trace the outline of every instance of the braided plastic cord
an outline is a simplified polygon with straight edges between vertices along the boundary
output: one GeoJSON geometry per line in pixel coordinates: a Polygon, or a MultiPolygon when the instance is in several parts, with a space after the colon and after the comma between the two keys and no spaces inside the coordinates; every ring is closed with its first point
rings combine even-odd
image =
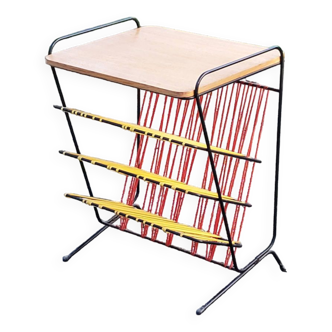
{"type": "MultiPolygon", "coordinates": [[[[62,110],[71,113],[71,114],[83,117],[97,121],[102,122],[119,127],[123,129],[137,133],[143,135],[152,137],[157,139],[192,148],[206,151],[207,149],[206,144],[172,134],[169,134],[161,131],[130,123],[113,119],[90,113],[85,112],[75,109],[62,107],[62,110]]],[[[252,161],[260,162],[257,159],[246,156],[243,154],[224,149],[217,147],[211,146],[211,151],[214,153],[226,155],[240,158],[252,161]]]]}
{"type": "MultiPolygon", "coordinates": [[[[241,152],[243,151],[245,138],[248,134],[250,120],[254,103],[254,99],[256,98],[256,93],[254,87],[252,90],[249,99],[249,106],[246,111],[244,117],[243,113],[246,107],[248,98],[249,86],[243,86],[242,96],[238,114],[237,118],[237,122],[233,139],[233,143],[232,150],[236,148],[239,133],[240,125],[242,125],[242,130],[240,139],[237,150],[241,152]]],[[[226,179],[226,183],[228,183],[228,195],[232,195],[237,174],[239,167],[239,161],[237,158],[234,163],[234,159],[230,156],[228,164],[228,172],[226,179]],[[231,173],[231,179],[229,179],[231,173]]],[[[248,169],[244,166],[241,178],[240,185],[238,192],[238,198],[242,197],[244,188],[245,181],[247,177],[248,173],[248,169]]],[[[240,210],[238,206],[236,206],[233,218],[231,232],[231,238],[234,238],[236,229],[238,222],[238,215],[240,210]]],[[[209,259],[210,260],[214,258],[217,247],[212,245],[211,248],[209,259]]],[[[226,267],[228,260],[229,262],[230,252],[229,248],[227,254],[226,252],[225,267],[226,267]]],[[[248,155],[251,151],[252,141],[250,141],[247,153],[248,155]]],[[[225,211],[227,211],[229,204],[225,203],[225,211]]],[[[255,135],[256,126],[253,126],[253,135],[255,135]]]]}
{"type": "MultiPolygon", "coordinates": [[[[159,191],[155,207],[155,213],[156,213],[160,216],[162,216],[164,212],[168,194],[169,188],[161,187],[158,188],[159,191]]],[[[164,164],[163,176],[167,176],[171,177],[171,175],[169,175],[169,172],[173,173],[173,171],[168,168],[170,164],[172,149],[169,144],[168,150],[166,156],[166,160],[164,164]]],[[[170,122],[174,103],[174,99],[175,98],[171,97],[169,103],[169,107],[167,111],[167,116],[165,126],[165,132],[167,132],[169,127],[170,122]]],[[[166,143],[164,141],[160,144],[162,144],[162,151],[164,152],[166,143]]],[[[162,161],[163,155],[160,154],[159,161],[161,165],[162,161]]],[[[148,192],[146,192],[146,194],[144,198],[144,200],[146,200],[148,196],[148,192]]],[[[145,207],[145,202],[144,205],[145,207]]]]}
{"type": "MultiPolygon", "coordinates": [[[[129,157],[128,164],[128,165],[132,165],[135,151],[137,143],[138,135],[139,134],[135,134],[129,157]]],[[[141,123],[143,115],[144,106],[146,99],[147,95],[147,91],[145,91],[143,96],[143,100],[141,106],[138,122],[139,123],[141,123]]],[[[126,192],[127,188],[128,180],[129,179],[127,175],[123,184],[121,195],[120,202],[123,202],[126,192]]]]}
{"type": "MultiPolygon", "coordinates": [[[[262,100],[264,96],[264,91],[266,94],[261,119],[258,131],[254,155],[257,157],[259,156],[259,152],[262,141],[264,129],[264,126],[266,118],[267,110],[270,94],[270,90],[260,89],[260,95],[262,95],[262,100]]],[[[254,179],[257,164],[253,162],[248,183],[247,191],[245,200],[248,202],[250,198],[252,190],[254,179]]],[[[241,218],[237,235],[236,239],[239,240],[241,239],[247,212],[247,208],[245,206],[242,211],[241,218]]],[[[225,264],[230,261],[230,252],[227,252],[225,260],[225,264]]],[[[233,266],[233,261],[230,262],[230,268],[234,267],[233,266]]],[[[249,162],[245,160],[245,166],[247,163],[249,168],[249,162]]],[[[237,252],[236,248],[233,249],[237,252]]],[[[249,150],[248,153],[252,153],[249,150]]],[[[235,237],[233,234],[233,240],[235,237]]]]}
{"type": "MultiPolygon", "coordinates": [[[[252,116],[254,101],[256,100],[257,92],[256,88],[252,88],[249,99],[250,103],[246,111],[245,117],[243,123],[243,128],[241,134],[238,150],[242,152],[244,148],[245,139],[248,135],[250,121],[252,116]]],[[[248,168],[244,165],[241,176],[240,185],[238,192],[238,197],[242,198],[248,174],[248,168]]],[[[235,210],[233,217],[231,231],[231,238],[235,238],[235,234],[237,227],[240,210],[236,205],[235,210]]],[[[230,186],[230,192],[232,193],[234,186],[235,180],[239,167],[239,160],[236,160],[234,165],[235,171],[233,170],[232,178],[230,186]]],[[[253,143],[250,139],[247,152],[251,152],[253,143]]],[[[230,255],[230,251],[226,253],[225,266],[227,265],[226,261],[230,255]]],[[[252,133],[251,137],[253,137],[257,126],[253,126],[252,133]]]]}
{"type": "MultiPolygon", "coordinates": [[[[155,100],[153,106],[151,110],[152,102],[154,95],[153,93],[150,93],[149,103],[145,115],[143,126],[150,126],[151,129],[156,115],[156,110],[158,102],[160,95],[156,93],[155,100]],[[151,115],[150,121],[149,119],[150,109],[151,111],[151,115]],[[147,124],[148,120],[149,121],[148,125],[147,124]]],[[[136,153],[135,163],[134,166],[142,169],[144,163],[147,149],[149,140],[149,137],[144,137],[142,134],[140,139],[138,149],[136,153]]],[[[138,182],[138,178],[131,178],[131,180],[128,192],[126,199],[126,204],[133,205],[134,203],[138,182]]],[[[126,229],[128,226],[129,218],[121,218],[120,223],[120,229],[126,229]]]]}
{"type": "MultiPolygon", "coordinates": [[[[177,200],[178,193],[174,191],[173,195],[173,199],[171,207],[170,218],[171,219],[177,222],[179,221],[182,208],[180,210],[181,203],[174,205],[177,200]]],[[[182,136],[183,131],[186,117],[187,115],[189,105],[189,101],[187,99],[184,104],[184,107],[183,112],[181,115],[181,120],[178,132],[178,135],[182,136]]],[[[174,235],[172,234],[167,234],[166,237],[166,246],[170,246],[172,243],[174,235]]],[[[183,160],[184,156],[184,148],[181,149],[179,165],[182,165],[183,160]]],[[[178,169],[176,179],[179,180],[183,169],[184,168],[180,166],[178,169]]],[[[178,146],[175,147],[176,151],[178,150],[178,146]]],[[[175,154],[174,152],[174,156],[178,154],[177,153],[175,154]]]]}
{"type": "MultiPolygon", "coordinates": [[[[226,149],[230,150],[231,140],[233,135],[236,111],[238,106],[241,90],[241,84],[236,84],[238,85],[233,84],[230,98],[228,102],[228,107],[231,109],[234,90],[235,90],[235,98],[233,108],[234,113],[231,119],[230,126],[228,133],[226,145],[226,149]]],[[[219,179],[219,184],[221,191],[222,196],[226,190],[226,186],[228,182],[228,176],[225,176],[230,173],[230,166],[228,162],[228,157],[224,156],[222,163],[221,172],[219,179]]],[[[214,219],[213,228],[213,233],[219,235],[222,229],[224,221],[222,217],[221,209],[220,204],[217,204],[217,202],[214,202],[214,209],[212,210],[216,211],[214,219]]],[[[213,258],[215,254],[217,247],[212,245],[207,245],[205,252],[206,260],[210,262],[213,258]]],[[[213,216],[211,213],[208,231],[212,225],[213,216]]],[[[225,208],[225,212],[227,212],[226,207],[225,208]]]]}
{"type": "MultiPolygon", "coordinates": [[[[153,182],[148,182],[145,191],[142,208],[144,210],[145,208],[148,212],[152,212],[153,206],[154,198],[156,194],[157,186],[153,182]],[[147,208],[144,207],[147,205],[147,208]]],[[[157,169],[156,164],[158,164],[159,154],[162,149],[160,151],[160,140],[155,141],[155,146],[153,154],[153,158],[150,167],[150,173],[154,173],[159,174],[159,169],[157,169]]],[[[166,111],[165,113],[167,102],[167,96],[164,101],[164,105],[162,115],[159,126],[159,130],[161,130],[164,122],[166,111]]],[[[149,229],[149,225],[143,224],[141,226],[141,236],[146,238],[149,229]]],[[[141,112],[141,116],[143,115],[147,116],[149,112],[149,107],[144,113],[144,105],[142,105],[141,112]]],[[[170,99],[170,105],[174,104],[173,103],[173,98],[170,99]]],[[[150,93],[150,99],[155,94],[150,93]]],[[[160,96],[156,93],[156,100],[160,96]]],[[[154,239],[153,233],[150,239],[154,239]]],[[[164,187],[160,186],[161,191],[164,187]]],[[[150,122],[150,128],[153,122],[150,122]]],[[[164,140],[162,143],[165,144],[164,140]]],[[[129,164],[131,165],[131,161],[129,164]]],[[[144,93],[147,94],[147,92],[144,93]]],[[[157,212],[154,213],[157,214],[157,212]]]]}
{"type": "MultiPolygon", "coordinates": [[[[233,99],[235,88],[235,84],[232,84],[231,90],[229,95],[228,102],[227,99],[229,87],[230,86],[226,86],[225,95],[224,97],[221,118],[219,125],[219,133],[221,130],[221,135],[218,134],[218,146],[221,146],[223,144],[227,126],[228,124],[229,117],[231,106],[231,102],[233,99]],[[225,108],[227,104],[227,109],[225,108]]],[[[210,230],[212,226],[214,216],[216,212],[216,206],[217,202],[215,201],[212,206],[212,211],[211,209],[209,224],[207,229],[210,230]]],[[[219,185],[221,189],[221,192],[223,192],[224,179],[223,178],[224,162],[221,166],[221,171],[219,177],[219,185]]],[[[213,174],[210,174],[209,180],[208,189],[211,190],[213,185],[213,174]]],[[[211,248],[206,244],[205,253],[206,260],[209,260],[209,249],[211,248]]],[[[216,156],[217,160],[216,165],[218,164],[219,160],[219,155],[216,156]]]]}
{"type": "MultiPolygon", "coordinates": [[[[175,134],[176,129],[180,111],[182,102],[181,100],[177,100],[177,102],[174,117],[172,130],[172,134],[175,134]]],[[[177,145],[173,156],[172,161],[168,170],[168,174],[167,174],[171,179],[175,165],[175,156],[178,148],[177,145]]],[[[168,191],[161,197],[162,201],[161,206],[162,204],[164,208],[157,211],[155,210],[159,215],[163,215],[167,197],[166,194],[168,194],[168,191]]],[[[158,228],[152,228],[151,231],[151,240],[154,241],[158,238],[159,230],[158,228]]],[[[168,151],[169,159],[172,152],[172,144],[170,143],[168,147],[168,151]]],[[[164,168],[168,168],[169,164],[165,164],[164,168]]]]}
{"type": "MultiPolygon", "coordinates": [[[[195,213],[194,221],[193,225],[199,229],[203,229],[205,217],[208,204],[208,199],[199,198],[198,201],[195,213]]],[[[215,135],[218,118],[221,105],[221,88],[217,92],[217,100],[215,104],[212,123],[212,128],[210,138],[210,144],[212,145],[214,141],[214,137],[215,135]]],[[[206,158],[204,173],[202,179],[201,188],[206,188],[207,183],[208,173],[210,162],[210,158],[206,158]]],[[[191,254],[194,255],[198,252],[198,243],[193,241],[191,244],[191,254]]],[[[214,163],[215,167],[217,167],[216,163],[218,159],[217,159],[215,155],[214,159],[214,163]]],[[[217,135],[217,141],[220,136],[220,135],[217,135]]],[[[218,147],[218,141],[216,145],[218,147]]],[[[218,133],[220,134],[220,129],[218,133]]],[[[221,126],[218,128],[221,129],[221,126]]]]}
{"type": "MultiPolygon", "coordinates": [[[[192,150],[187,148],[182,148],[182,159],[180,164],[182,165],[183,158],[185,161],[182,167],[179,168],[177,178],[181,178],[181,182],[189,183],[193,167],[190,168],[190,175],[189,172],[189,154],[191,154],[192,150]]],[[[184,203],[185,195],[184,193],[175,193],[174,191],[173,198],[172,207],[175,211],[174,220],[178,221],[183,208],[184,203]]],[[[204,105],[203,113],[206,118],[211,101],[212,93],[208,93],[204,105]]],[[[200,140],[203,133],[201,123],[199,123],[199,127],[198,125],[196,140],[200,140]]],[[[167,245],[169,245],[172,243],[174,236],[173,234],[168,234],[167,245]]],[[[186,138],[190,135],[191,130],[189,126],[187,126],[186,138]]],[[[193,166],[196,158],[196,154],[192,164],[190,165],[193,166]]],[[[196,124],[195,131],[196,131],[198,121],[194,124],[196,124]]],[[[192,111],[196,110],[192,107],[192,111]]],[[[193,105],[196,106],[196,104],[193,105]]],[[[198,118],[198,113],[197,116],[198,118]]]]}
{"type": "MultiPolygon", "coordinates": [[[[157,140],[155,144],[154,154],[153,155],[150,170],[157,174],[159,174],[162,163],[161,162],[162,157],[164,153],[165,143],[161,141],[157,140]]],[[[157,186],[153,184],[151,186],[151,191],[150,196],[149,193],[150,184],[148,182],[145,192],[143,202],[143,206],[147,211],[152,212],[153,206],[154,201],[156,196],[157,186]],[[146,203],[149,196],[149,199],[149,203],[147,209],[146,207],[146,203]]],[[[165,119],[166,111],[166,107],[168,99],[168,95],[164,97],[164,102],[161,117],[159,123],[159,130],[162,130],[165,119]]],[[[141,224],[140,227],[142,237],[147,236],[149,230],[149,226],[141,224]]],[[[167,132],[167,130],[170,118],[170,112],[168,118],[167,118],[165,127],[167,132]]]]}
{"type": "MultiPolygon", "coordinates": [[[[194,228],[194,227],[178,223],[173,220],[162,217],[126,204],[105,199],[73,194],[65,194],[66,197],[80,200],[82,202],[88,205],[96,206],[99,208],[108,210],[115,213],[137,221],[159,227],[161,229],[165,232],[174,232],[182,236],[191,238],[201,242],[210,242],[223,245],[228,245],[228,241],[217,235],[201,230],[194,228]]],[[[234,240],[233,244],[240,248],[241,244],[238,242],[234,240]]]]}

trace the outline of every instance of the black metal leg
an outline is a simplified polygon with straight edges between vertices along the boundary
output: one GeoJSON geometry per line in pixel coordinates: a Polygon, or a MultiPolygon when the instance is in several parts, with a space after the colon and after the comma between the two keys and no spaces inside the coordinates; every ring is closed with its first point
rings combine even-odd
{"type": "Polygon", "coordinates": [[[197,309],[196,313],[197,315],[201,315],[205,310],[217,300],[225,293],[243,277],[252,269],[262,260],[270,254],[274,255],[273,256],[276,260],[279,265],[281,270],[286,273],[286,270],[281,261],[277,255],[274,251],[268,251],[264,256],[260,257],[250,265],[243,271],[239,273],[239,275],[235,278],[226,286],[205,304],[198,309],[197,309]]]}
{"type": "Polygon", "coordinates": [[[98,236],[104,231],[108,228],[108,226],[104,226],[90,237],[84,242],[69,254],[65,256],[64,255],[62,259],[64,263],[68,261],[77,253],[82,249],[89,243],[98,236]]]}
{"type": "Polygon", "coordinates": [[[238,275],[232,280],[216,294],[209,300],[205,302],[202,306],[196,309],[195,314],[198,316],[202,315],[205,311],[225,293],[239,281],[246,273],[242,272],[238,275]]]}
{"type": "Polygon", "coordinates": [[[112,224],[120,218],[120,216],[116,215],[113,216],[113,217],[108,220],[107,225],[104,226],[95,233],[79,246],[69,254],[65,256],[62,258],[64,262],[65,262],[69,261],[72,257],[82,249],[88,244],[102,233],[112,224]]]}
{"type": "Polygon", "coordinates": [[[270,252],[273,256],[279,265],[282,272],[287,272],[287,271],[280,259],[276,253],[276,252],[271,250],[270,252]]]}
{"type": "MultiPolygon", "coordinates": [[[[119,215],[114,215],[107,221],[100,221],[104,226],[95,233],[79,246],[69,254],[65,256],[63,256],[63,261],[66,262],[71,259],[71,258],[88,244],[102,233],[108,228],[112,226],[120,217],[119,215]]],[[[137,204],[133,204],[133,207],[140,209],[142,208],[137,204]]]]}

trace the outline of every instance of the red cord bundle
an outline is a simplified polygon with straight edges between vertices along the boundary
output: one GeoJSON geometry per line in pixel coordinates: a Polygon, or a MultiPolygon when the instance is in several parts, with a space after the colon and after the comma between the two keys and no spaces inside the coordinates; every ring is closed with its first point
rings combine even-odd
{"type": "MultiPolygon", "coordinates": [[[[256,159],[263,127],[269,91],[259,86],[235,83],[200,97],[204,118],[207,119],[209,110],[214,112],[211,116],[210,144],[214,146],[244,154],[248,156],[253,152],[256,159]]],[[[161,119],[156,119],[158,126],[154,123],[158,101],[162,98],[157,94],[145,92],[139,121],[140,125],[194,140],[201,141],[202,129],[195,100],[180,100],[168,97],[164,97],[161,119]]],[[[185,183],[189,183],[190,178],[198,150],[187,147],[181,146],[141,135],[138,147],[136,146],[137,138],[136,134],[130,158],[130,165],[142,168],[148,145],[154,145],[149,171],[153,173],[162,175],[185,183]],[[137,148],[136,158],[134,158],[134,152],[137,148]]],[[[232,196],[240,201],[245,195],[245,202],[248,202],[255,167],[255,163],[238,159],[233,157],[214,154],[214,164],[219,176],[219,184],[223,195],[232,196]],[[249,183],[247,177],[250,166],[251,170],[249,183]]],[[[222,228],[223,220],[219,203],[205,198],[199,198],[194,219],[193,226],[199,229],[205,228],[209,232],[220,235],[222,228]]],[[[147,183],[143,201],[142,209],[162,216],[170,189],[151,183],[147,183]]],[[[226,213],[231,230],[232,241],[236,236],[239,241],[245,215],[246,207],[236,205],[234,213],[226,213]]],[[[178,222],[186,193],[171,190],[172,202],[169,218],[178,222]]],[[[133,205],[139,179],[126,177],[121,202],[125,200],[127,205],[133,205]]],[[[201,172],[203,176],[201,187],[212,191],[214,182],[209,159],[206,153],[205,169],[201,172]]],[[[206,245],[206,260],[214,259],[216,245],[206,245]]],[[[232,267],[229,247],[226,251],[225,265],[232,267]]],[[[141,224],[141,236],[146,238],[149,226],[141,224]]],[[[195,255],[200,245],[196,242],[192,242],[191,253],[195,255]]],[[[121,218],[120,229],[126,229],[128,222],[128,218],[121,218]]],[[[158,234],[158,229],[152,228],[151,239],[156,241],[158,234]]],[[[166,245],[172,245],[173,234],[167,234],[166,245]]],[[[227,212],[229,204],[225,202],[225,208],[227,212]]]]}

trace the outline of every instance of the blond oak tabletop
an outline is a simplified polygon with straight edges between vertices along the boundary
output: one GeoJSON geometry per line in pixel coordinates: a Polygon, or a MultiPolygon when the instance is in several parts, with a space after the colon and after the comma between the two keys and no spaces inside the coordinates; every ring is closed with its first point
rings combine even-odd
{"type": "MultiPolygon", "coordinates": [[[[200,75],[205,71],[260,51],[266,47],[220,39],[206,36],[162,27],[146,26],[127,31],[85,44],[68,49],[46,56],[46,63],[55,67],[98,78],[179,98],[193,97],[196,82],[200,75]]],[[[200,93],[208,91],[221,85],[231,82],[280,63],[280,56],[277,50],[269,52],[248,60],[221,70],[205,77],[200,84],[200,93]]]]}

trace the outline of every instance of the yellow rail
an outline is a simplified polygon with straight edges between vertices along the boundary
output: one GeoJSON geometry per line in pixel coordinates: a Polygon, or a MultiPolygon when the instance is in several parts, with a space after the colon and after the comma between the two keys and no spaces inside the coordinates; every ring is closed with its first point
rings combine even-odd
{"type": "MultiPolygon", "coordinates": [[[[98,115],[81,111],[76,109],[58,106],[53,106],[56,108],[61,110],[72,114],[108,124],[119,127],[126,130],[137,133],[137,134],[149,136],[157,139],[173,143],[187,147],[202,150],[207,151],[207,147],[206,144],[167,133],[142,126],[122,121],[116,120],[98,115]]],[[[261,161],[257,159],[235,152],[217,147],[211,146],[211,151],[215,153],[228,156],[255,162],[261,163],[261,161]]]]}
{"type": "MultiPolygon", "coordinates": [[[[126,204],[105,199],[92,197],[75,194],[65,194],[66,197],[78,200],[86,204],[110,211],[122,216],[160,229],[167,233],[170,233],[184,237],[194,241],[212,244],[229,245],[229,241],[215,234],[190,226],[175,222],[174,220],[168,219],[143,210],[127,205],[126,204]]],[[[242,247],[241,243],[237,241],[232,241],[233,245],[237,247],[242,247]]]]}
{"type": "MultiPolygon", "coordinates": [[[[59,151],[61,154],[94,164],[122,174],[138,178],[139,179],[172,189],[178,191],[190,194],[195,196],[202,197],[210,199],[218,200],[218,194],[205,189],[185,184],[185,183],[178,181],[153,173],[148,172],[138,168],[111,161],[65,151],[59,151]]],[[[244,202],[236,200],[228,196],[222,196],[223,201],[228,203],[250,207],[251,207],[251,204],[244,202]]]]}

